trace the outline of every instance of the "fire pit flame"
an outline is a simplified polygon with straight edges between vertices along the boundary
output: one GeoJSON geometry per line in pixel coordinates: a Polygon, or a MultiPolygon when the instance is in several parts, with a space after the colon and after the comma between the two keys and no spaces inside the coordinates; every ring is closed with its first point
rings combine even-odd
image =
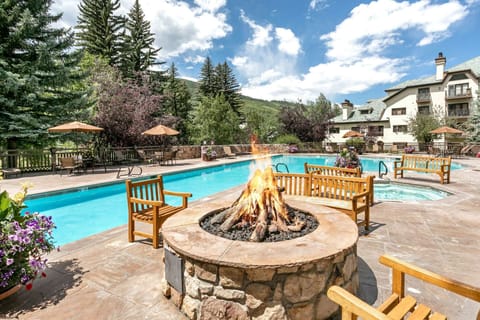
{"type": "Polygon", "coordinates": [[[243,226],[247,224],[251,226],[252,232],[249,240],[258,242],[263,240],[267,231],[271,233],[276,232],[300,231],[305,224],[305,222],[295,218],[293,222],[289,217],[287,206],[282,196],[281,190],[276,185],[272,168],[270,167],[263,170],[257,169],[238,199],[228,208],[213,218],[211,223],[221,223],[220,230],[227,231],[238,226],[243,226]]]}

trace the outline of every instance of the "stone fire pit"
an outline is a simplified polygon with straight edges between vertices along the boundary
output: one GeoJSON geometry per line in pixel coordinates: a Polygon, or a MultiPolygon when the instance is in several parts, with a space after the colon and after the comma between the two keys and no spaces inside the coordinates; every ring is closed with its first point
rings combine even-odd
{"type": "Polygon", "coordinates": [[[356,294],[358,286],[356,245],[358,238],[358,228],[348,216],[335,210],[315,204],[315,198],[292,196],[285,196],[286,202],[291,206],[310,213],[319,221],[319,227],[314,231],[302,237],[291,240],[270,243],[258,242],[233,241],[208,233],[199,226],[200,219],[206,214],[217,209],[230,206],[236,195],[230,192],[195,203],[189,208],[168,219],[162,228],[163,240],[165,248],[165,264],[164,294],[190,319],[214,320],[219,319],[327,319],[337,311],[338,307],[326,297],[326,290],[333,284],[339,285],[356,294]]]}

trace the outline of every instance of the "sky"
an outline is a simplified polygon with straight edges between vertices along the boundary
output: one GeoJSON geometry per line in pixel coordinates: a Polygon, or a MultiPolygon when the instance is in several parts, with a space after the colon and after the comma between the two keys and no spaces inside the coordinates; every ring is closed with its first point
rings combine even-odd
{"type": "MultiPolygon", "coordinates": [[[[438,1],[434,0],[404,1],[382,0],[375,1],[280,0],[140,0],[140,4],[155,36],[155,46],[161,48],[157,60],[165,62],[164,69],[174,62],[180,77],[196,81],[206,57],[215,65],[226,61],[231,67],[244,95],[265,100],[314,101],[321,93],[334,103],[339,103],[347,99],[356,105],[363,105],[369,100],[385,97],[385,90],[403,81],[421,78],[435,74],[434,60],[441,51],[447,60],[446,69],[480,55],[480,0],[438,1]]],[[[72,27],[76,25],[79,0],[55,0],[51,8],[53,13],[63,13],[60,26],[72,27]]],[[[127,15],[135,0],[121,0],[121,7],[116,13],[127,15]]]]}

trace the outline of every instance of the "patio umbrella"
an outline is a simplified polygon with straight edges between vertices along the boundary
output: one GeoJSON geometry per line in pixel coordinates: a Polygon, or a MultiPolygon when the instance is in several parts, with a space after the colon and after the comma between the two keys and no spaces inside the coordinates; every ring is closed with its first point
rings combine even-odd
{"type": "Polygon", "coordinates": [[[158,125],[154,127],[147,130],[142,133],[142,135],[177,135],[181,132],[178,131],[163,125],[158,125]]]}
{"type": "Polygon", "coordinates": [[[64,124],[49,128],[47,132],[99,132],[105,130],[102,128],[87,124],[78,121],[74,121],[72,122],[66,123],[64,124]]]}
{"type": "Polygon", "coordinates": [[[343,135],[343,138],[347,138],[360,137],[364,137],[364,134],[357,131],[351,130],[347,132],[343,135]]]}
{"type": "Polygon", "coordinates": [[[105,129],[91,125],[77,121],[62,124],[54,127],[48,128],[48,132],[55,133],[69,133],[74,132],[93,133],[102,131],[105,129]]]}
{"type": "MultiPolygon", "coordinates": [[[[160,124],[143,132],[142,135],[166,136],[170,136],[177,135],[181,132],[166,126],[160,124]]],[[[163,147],[164,148],[166,148],[166,143],[165,139],[162,139],[163,147]]]]}
{"type": "Polygon", "coordinates": [[[444,142],[445,140],[444,147],[444,154],[446,154],[447,148],[448,142],[447,144],[446,134],[460,134],[464,133],[464,131],[453,128],[447,126],[443,126],[430,131],[430,133],[435,134],[443,134],[444,142]]]}

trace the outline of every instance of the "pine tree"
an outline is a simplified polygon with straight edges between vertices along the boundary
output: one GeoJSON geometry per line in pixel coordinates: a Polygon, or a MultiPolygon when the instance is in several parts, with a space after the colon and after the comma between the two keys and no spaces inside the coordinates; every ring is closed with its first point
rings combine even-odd
{"type": "Polygon", "coordinates": [[[473,112],[471,116],[466,123],[467,139],[468,142],[475,143],[480,143],[480,95],[479,95],[476,100],[473,112]]]}
{"type": "Polygon", "coordinates": [[[190,100],[191,96],[184,82],[177,78],[178,74],[174,63],[172,63],[167,73],[168,76],[165,82],[163,91],[164,97],[163,105],[166,111],[175,117],[179,117],[183,119],[186,119],[191,108],[190,100]]]}
{"type": "Polygon", "coordinates": [[[126,32],[123,38],[123,42],[120,67],[124,75],[124,76],[132,78],[139,72],[143,72],[148,70],[148,68],[154,65],[162,64],[165,62],[156,62],[156,56],[161,48],[155,49],[153,45],[154,41],[154,34],[150,32],[151,28],[149,20],[145,20],[145,16],[138,0],[136,0],[128,15],[127,21],[125,26],[126,32]]]}
{"type": "Polygon", "coordinates": [[[120,0],[82,0],[78,7],[79,9],[79,14],[76,27],[77,31],[76,36],[79,46],[85,49],[89,53],[107,58],[110,65],[114,66],[118,64],[121,45],[121,34],[123,30],[125,19],[119,15],[115,15],[115,11],[120,7],[120,0]]]}
{"type": "Polygon", "coordinates": [[[51,16],[49,12],[52,1],[48,0],[38,1],[0,1],[0,141],[6,144],[9,149],[31,144],[41,145],[47,141],[47,128],[67,120],[84,120],[86,116],[87,104],[84,98],[87,94],[78,83],[84,77],[77,69],[80,53],[72,50],[74,39],[73,33],[69,30],[62,28],[55,28],[51,26],[61,18],[61,14],[51,16]]]}
{"type": "Polygon", "coordinates": [[[207,57],[201,69],[200,80],[199,92],[201,96],[213,97],[217,94],[215,86],[215,71],[209,56],[207,57]]]}
{"type": "Polygon", "coordinates": [[[229,66],[226,61],[222,64],[218,64],[215,69],[215,76],[214,85],[216,94],[223,94],[226,100],[230,105],[232,109],[236,114],[240,116],[240,108],[242,105],[240,94],[240,86],[237,81],[234,75],[232,70],[229,66]]]}

